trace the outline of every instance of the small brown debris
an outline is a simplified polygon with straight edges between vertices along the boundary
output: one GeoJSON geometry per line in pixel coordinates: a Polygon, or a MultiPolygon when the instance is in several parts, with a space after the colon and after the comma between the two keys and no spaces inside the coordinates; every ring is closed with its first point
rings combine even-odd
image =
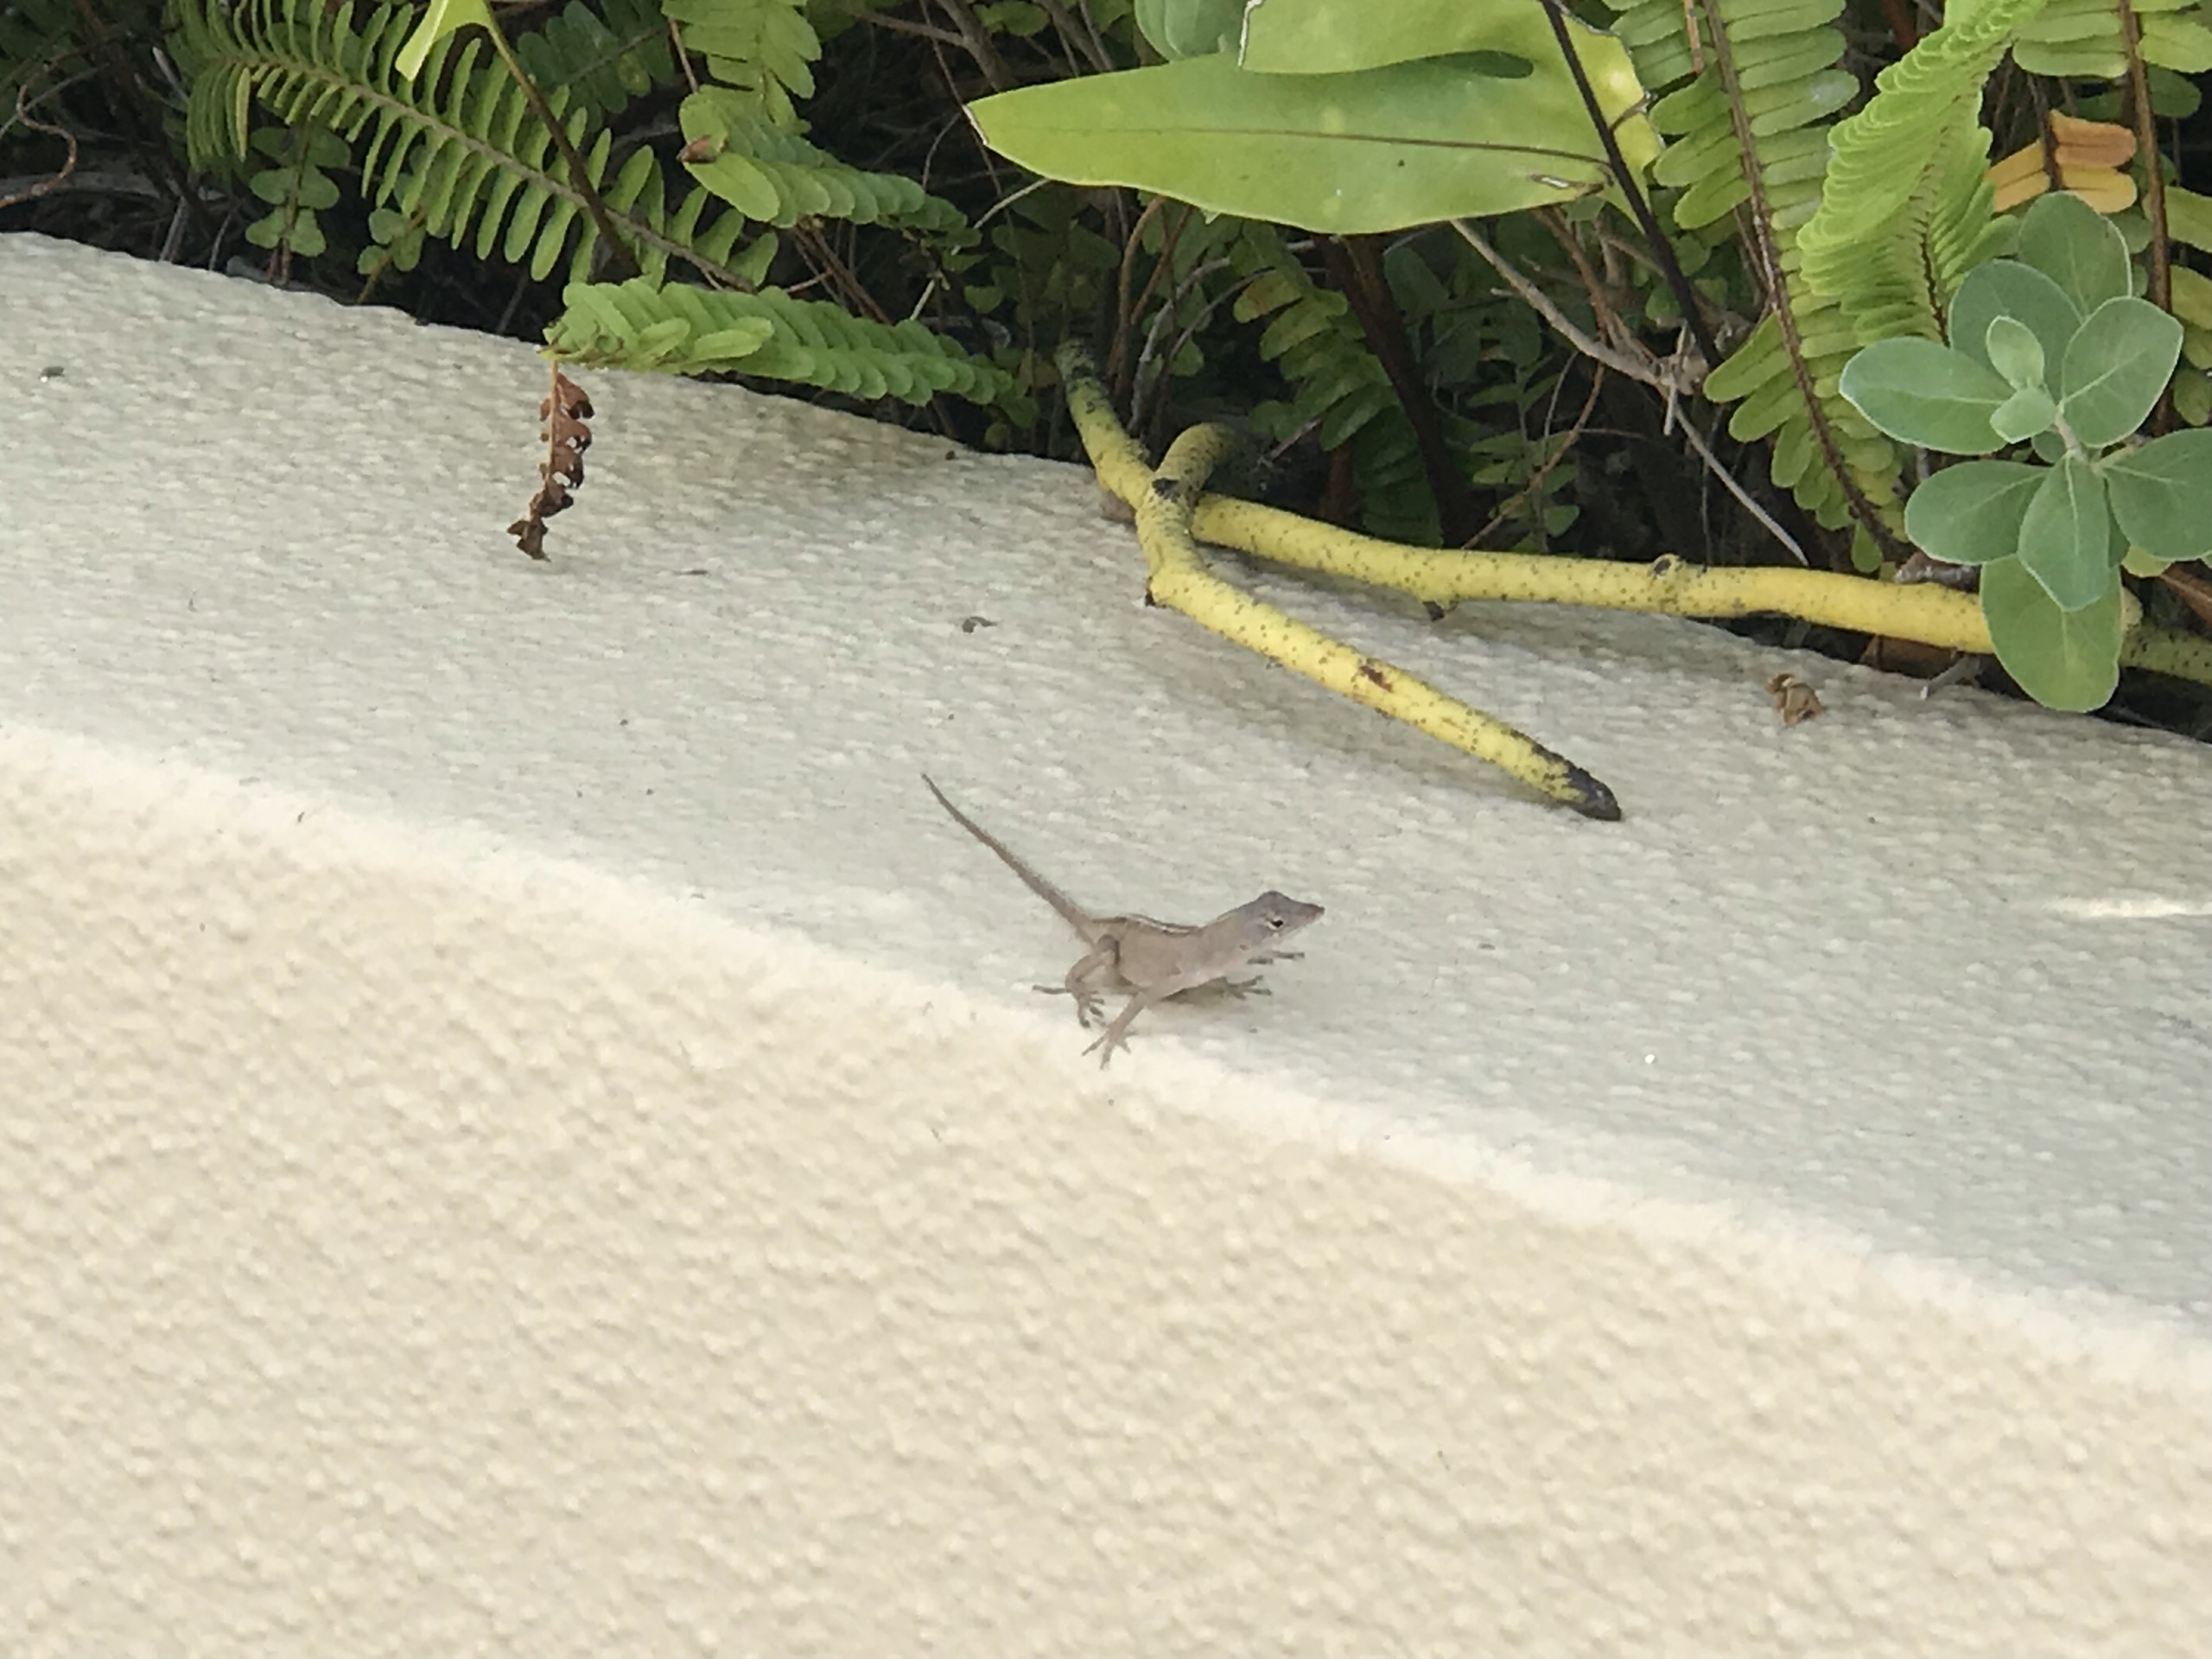
{"type": "Polygon", "coordinates": [[[540,417],[547,423],[540,436],[548,443],[548,458],[540,467],[542,486],[531,500],[526,515],[508,527],[521,550],[533,560],[544,561],[545,520],[572,505],[572,493],[585,480],[582,455],[593,440],[588,422],[594,413],[588,397],[556,365],[552,368],[552,391],[539,404],[540,417]]]}
{"type": "Polygon", "coordinates": [[[1813,686],[1793,673],[1784,671],[1774,674],[1765,683],[1765,689],[1771,698],[1779,720],[1784,728],[1791,727],[1823,712],[1824,709],[1813,686]]]}

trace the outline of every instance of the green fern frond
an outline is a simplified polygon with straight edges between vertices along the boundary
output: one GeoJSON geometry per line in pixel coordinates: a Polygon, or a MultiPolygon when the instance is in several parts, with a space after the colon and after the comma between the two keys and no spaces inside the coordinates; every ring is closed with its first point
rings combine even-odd
{"type": "Polygon", "coordinates": [[[1834,24],[1843,0],[1717,0],[1694,10],[1680,0],[1634,0],[1616,24],[1646,86],[1670,89],[1651,111],[1655,126],[1671,139],[1652,169],[1656,181],[1680,190],[1672,214],[1684,230],[1708,226],[1754,200],[1763,203],[1778,270],[1777,307],[1787,306],[1789,330],[1776,308],[1709,378],[1703,391],[1715,403],[1740,402],[1728,429],[1740,441],[1772,438],[1771,476],[1822,526],[1837,529],[1851,520],[1853,492],[1884,520],[1896,520],[1900,456],[1836,391],[1842,366],[1858,344],[1856,326],[1834,297],[1815,289],[1802,276],[1799,234],[1820,207],[1829,168],[1829,122],[1859,92],[1858,80],[1840,67],[1845,41],[1834,24]],[[1746,160],[1728,95],[1722,51],[1733,72],[1756,155],[1746,160]],[[1713,36],[1711,17],[1716,14],[1726,41],[1713,36]],[[1793,330],[1798,345],[1795,363],[1788,340],[1793,330]]]}
{"type": "MultiPolygon", "coordinates": [[[[2117,79],[2128,73],[2121,25],[2113,0],[2053,0],[2020,26],[2012,56],[2021,70],[2056,78],[2117,79]]],[[[2183,74],[2212,70],[2212,33],[2199,0],[2134,0],[2143,60],[2183,74]]]]}
{"type": "Polygon", "coordinates": [[[965,224],[958,210],[902,175],[867,171],[842,162],[796,134],[778,128],[753,111],[746,96],[727,88],[708,87],[685,99],[680,116],[685,138],[710,149],[712,159],[687,165],[694,180],[755,221],[787,228],[805,218],[834,218],[860,224],[898,226],[932,232],[950,232],[965,224]]]}
{"type": "Polygon", "coordinates": [[[1360,494],[1363,525],[1371,533],[1433,546],[1441,538],[1440,519],[1420,459],[1416,437],[1382,365],[1370,351],[1344,296],[1315,283],[1273,226],[1249,223],[1233,250],[1234,268],[1250,279],[1236,297],[1232,314],[1242,322],[1269,319],[1258,344],[1261,357],[1274,365],[1294,391],[1290,403],[1265,402],[1251,412],[1255,426],[1270,436],[1283,441],[1312,427],[1324,451],[1348,445],[1360,494]]]}
{"type": "Polygon", "coordinates": [[[657,0],[598,0],[597,10],[581,0],[571,0],[564,9],[549,15],[538,29],[517,35],[512,42],[518,60],[543,91],[567,88],[601,121],[620,113],[631,101],[657,87],[672,85],[678,79],[666,21],[657,0]]]}
{"type": "MultiPolygon", "coordinates": [[[[1796,235],[1791,287],[1804,336],[1804,358],[1843,457],[1865,495],[1889,518],[1893,516],[1902,463],[1893,447],[1835,394],[1841,365],[1861,345],[1900,334],[1941,339],[1942,309],[1968,270],[1994,252],[2003,230],[1994,223],[1985,166],[1990,137],[1977,123],[1985,84],[2018,28],[2044,0],[1989,0],[1951,6],[1948,22],[1878,75],[1876,94],[1862,110],[1836,124],[1817,210],[1796,235]]],[[[1743,399],[1729,428],[1740,439],[1777,431],[1775,479],[1815,478],[1808,449],[1790,423],[1802,404],[1774,332],[1764,328],[1707,381],[1709,397],[1743,399]]],[[[1834,506],[1823,522],[1842,522],[1834,506]]]]}
{"type": "MultiPolygon", "coordinates": [[[[2009,231],[1994,215],[1986,162],[1990,135],[1968,118],[1932,137],[1922,150],[1910,193],[1853,241],[1815,242],[1810,226],[1800,240],[1805,280],[1815,292],[1836,302],[1851,321],[1856,346],[1904,334],[1941,340],[1944,308],[1969,270],[1999,251],[2009,231]]],[[[1850,141],[1840,129],[1836,140],[1838,158],[1845,156],[1850,141]]]]}
{"type": "Polygon", "coordinates": [[[685,48],[706,55],[710,75],[743,94],[754,111],[777,126],[789,128],[798,125],[791,99],[810,97],[815,89],[810,66],[822,54],[819,40],[805,16],[804,0],[661,0],[665,16],[679,24],[685,48]]]}
{"type": "MultiPolygon", "coordinates": [[[[185,130],[194,166],[245,153],[251,109],[257,99],[285,124],[321,123],[350,144],[371,132],[361,163],[362,191],[371,206],[396,211],[387,227],[411,226],[487,257],[495,253],[543,278],[567,256],[572,278],[588,275],[598,238],[582,194],[556,155],[550,133],[531,114],[523,89],[485,49],[480,32],[441,40],[417,78],[399,74],[393,62],[416,19],[408,9],[381,3],[357,31],[351,3],[331,9],[321,0],[177,0],[173,42],[191,89],[185,130]]],[[[643,270],[658,275],[672,257],[687,261],[711,280],[741,286],[746,277],[726,262],[745,223],[741,214],[719,209],[708,215],[709,193],[697,188],[664,213],[658,164],[649,150],[635,150],[610,183],[611,135],[563,88],[546,95],[643,270]]]]}
{"type": "Polygon", "coordinates": [[[854,317],[835,303],[798,300],[776,289],[741,295],[637,279],[620,284],[571,283],[564,296],[567,309],[548,332],[549,354],[563,361],[681,373],[732,372],[805,384],[869,400],[891,397],[916,405],[948,392],[981,404],[996,402],[1014,391],[1013,376],[986,359],[975,358],[914,320],[888,325],[854,317]]]}
{"type": "Polygon", "coordinates": [[[350,166],[350,146],[325,126],[312,124],[256,131],[251,147],[275,163],[253,174],[248,186],[257,198],[271,205],[270,213],[246,226],[245,236],[251,245],[281,251],[282,255],[311,258],[324,251],[327,242],[319,219],[320,213],[336,205],[340,193],[329,171],[350,166]]]}
{"type": "Polygon", "coordinates": [[[1984,3],[1951,6],[1944,24],[1923,38],[1904,58],[1878,73],[1876,94],[1860,111],[1838,124],[1820,211],[1805,230],[1804,245],[1826,253],[1867,241],[1923,188],[1929,170],[1947,166],[1976,120],[1986,81],[2018,28],[2045,6],[2045,0],[1984,0],[1984,3]]]}

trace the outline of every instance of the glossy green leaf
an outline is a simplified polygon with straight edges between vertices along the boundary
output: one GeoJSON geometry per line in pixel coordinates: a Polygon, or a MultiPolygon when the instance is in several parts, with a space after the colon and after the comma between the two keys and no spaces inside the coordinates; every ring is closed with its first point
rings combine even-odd
{"type": "Polygon", "coordinates": [[[1135,0],[1135,20],[1140,31],[1164,59],[1172,61],[1220,52],[1234,53],[1237,48],[1243,15],[1243,0],[1135,0]]]}
{"type": "Polygon", "coordinates": [[[1968,454],[1985,454],[2002,446],[1990,417],[2012,395],[2012,388],[1992,369],[1961,353],[1925,340],[1904,337],[1877,341],[1857,353],[1843,368],[1840,392],[1885,435],[1923,447],[1968,454]]]}
{"type": "Polygon", "coordinates": [[[1987,260],[1970,272],[1952,300],[1948,318],[1948,337],[1954,348],[1985,364],[1990,363],[1986,337],[1992,323],[2000,316],[2015,318],[2036,335],[2048,368],[2063,361],[2067,345],[2082,323],[2082,312],[2056,282],[2038,270],[2013,259],[1987,260]]]}
{"type": "Polygon", "coordinates": [[[2007,444],[2026,441],[2053,428],[2057,405],[2049,392],[2039,385],[2028,385],[2018,390],[1990,416],[1992,428],[2007,444]]]}
{"type": "Polygon", "coordinates": [[[2182,324],[2147,302],[2123,296],[2106,302],[2088,316],[2067,348],[2059,378],[2060,413],[2078,442],[2094,449],[2114,443],[2135,431],[2147,416],[2171,376],[2179,356],[2183,338],[2182,324]]]}
{"type": "Polygon", "coordinates": [[[2061,609],[2018,559],[2009,559],[1984,567],[1980,590],[1980,605],[1999,661],[2022,689],[2049,708],[2082,713],[2103,707],[2116,687],[2124,619],[2120,581],[2113,573],[2104,594],[2088,606],[2070,613],[2061,609]]]}
{"type": "Polygon", "coordinates": [[[2110,586],[2122,547],[2116,545],[2103,483],[2089,461],[2069,454],[2056,467],[2045,470],[2022,518],[2018,543],[2019,559],[2063,611],[2078,611],[2094,602],[2110,586]]]}
{"type": "MultiPolygon", "coordinates": [[[[1509,4],[1469,4],[1466,0],[1389,0],[1389,3],[1347,3],[1347,0],[1265,0],[1245,14],[1242,67],[1262,73],[1304,74],[1357,71],[1422,59],[1465,54],[1501,54],[1520,60],[1541,75],[1572,79],[1540,0],[1509,4]]],[[[1578,59],[1607,114],[1615,122],[1638,106],[1644,94],[1624,44],[1614,35],[1592,28],[1569,14],[1567,20],[1578,59]]]]}
{"type": "MultiPolygon", "coordinates": [[[[1386,232],[1459,216],[1484,216],[1568,201],[1602,188],[1609,178],[1600,148],[1572,81],[1563,73],[1500,79],[1471,73],[1464,59],[1433,59],[1354,73],[1296,75],[1249,72],[1221,54],[997,93],[968,106],[970,118],[990,148],[1043,175],[1080,185],[1122,185],[1159,193],[1205,209],[1338,234],[1386,232]]],[[[1649,159],[1657,141],[1648,134],[1640,147],[1633,123],[1619,133],[1631,165],[1649,159]]]]}
{"type": "Polygon", "coordinates": [[[2017,554],[2022,520],[2048,469],[2013,461],[1972,461],[1952,466],[1933,474],[1913,492],[1905,506],[1904,526],[1910,541],[1931,557],[1958,564],[1986,564],[2017,554]]]}
{"type": "Polygon", "coordinates": [[[1985,334],[1985,359],[2017,391],[2028,388],[2040,388],[2044,385],[2046,354],[2036,333],[2025,323],[2010,315],[2000,315],[1992,320],[1985,334]]]}
{"type": "Polygon", "coordinates": [[[2094,311],[2108,300],[2130,294],[2132,286],[2128,253],[2119,230],[2079,196],[2066,191],[2052,191],[2039,198],[2023,218],[2017,257],[2054,279],[2084,315],[2094,311]]]}
{"type": "Polygon", "coordinates": [[[2200,429],[2171,433],[2136,448],[2117,450],[2098,463],[2108,492],[2113,513],[2126,538],[2152,556],[2168,561],[2202,558],[2212,552],[2212,430],[2200,429]]]}

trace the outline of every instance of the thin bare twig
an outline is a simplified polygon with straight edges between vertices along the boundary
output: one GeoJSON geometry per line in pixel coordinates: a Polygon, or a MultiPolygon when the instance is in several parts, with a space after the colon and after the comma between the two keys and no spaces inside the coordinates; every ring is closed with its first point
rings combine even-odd
{"type": "Polygon", "coordinates": [[[984,28],[966,0],[938,0],[939,7],[951,18],[963,45],[994,92],[1007,91],[1014,82],[984,28]]]}
{"type": "Polygon", "coordinates": [[[1102,73],[1112,72],[1114,65],[1095,33],[1085,33],[1059,0],[1038,0],[1071,53],[1088,60],[1092,71],[1102,73]]]}
{"type": "Polygon", "coordinates": [[[29,114],[27,100],[29,89],[28,80],[19,86],[16,101],[15,119],[33,130],[60,137],[67,146],[67,155],[58,173],[0,199],[0,209],[41,198],[63,187],[75,172],[79,159],[79,143],[73,132],[59,125],[47,123],[29,114]]]}
{"type": "Polygon", "coordinates": [[[874,27],[929,40],[964,49],[966,43],[956,32],[930,24],[892,16],[880,12],[865,13],[866,21],[874,27]]]}
{"type": "Polygon", "coordinates": [[[1577,352],[1631,379],[1670,394],[1690,389],[1686,375],[1670,372],[1648,353],[1643,361],[1590,338],[1545,293],[1503,258],[1468,220],[1455,219],[1450,221],[1455,230],[1517,295],[1535,309],[1577,352]]]}
{"type": "MultiPolygon", "coordinates": [[[[1676,398],[1693,388],[1683,351],[1663,361],[1638,346],[1639,358],[1600,344],[1584,333],[1535,284],[1510,264],[1465,219],[1452,219],[1453,227],[1515,292],[1536,309],[1572,346],[1592,360],[1661,392],[1668,400],[1669,429],[1673,427],[1676,398]]],[[[1686,442],[1731,495],[1802,565],[1810,563],[1799,543],[1754,499],[1720,462],[1687,416],[1679,423],[1686,442]]]]}

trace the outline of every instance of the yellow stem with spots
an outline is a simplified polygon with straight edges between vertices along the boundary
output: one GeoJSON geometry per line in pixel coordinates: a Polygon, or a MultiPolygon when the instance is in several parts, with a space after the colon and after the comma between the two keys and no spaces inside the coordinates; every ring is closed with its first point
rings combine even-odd
{"type": "MultiPolygon", "coordinates": [[[[1510,727],[1451,698],[1398,670],[1358,653],[1211,575],[1196,545],[1201,540],[1275,563],[1401,591],[1437,607],[1476,600],[1541,602],[1714,619],[1769,613],[1965,652],[1990,654],[1993,648],[1976,598],[1934,583],[1903,585],[1847,575],[1789,568],[1700,569],[1669,554],[1645,566],[1526,554],[1424,550],[1392,543],[1236,498],[1202,493],[1204,481],[1224,454],[1228,436],[1217,428],[1185,433],[1155,474],[1117,419],[1084,350],[1071,343],[1058,356],[1071,415],[1102,485],[1134,509],[1151,570],[1151,595],[1235,642],[1503,768],[1591,817],[1618,818],[1618,810],[1605,785],[1510,727]]],[[[2136,622],[2123,641],[2121,664],[2212,684],[2212,639],[2136,622]]]]}

